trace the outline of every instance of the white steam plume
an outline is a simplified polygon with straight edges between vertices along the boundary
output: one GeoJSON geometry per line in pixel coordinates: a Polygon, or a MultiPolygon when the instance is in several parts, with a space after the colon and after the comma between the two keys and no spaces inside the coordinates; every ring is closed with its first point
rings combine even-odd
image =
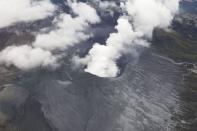
{"type": "Polygon", "coordinates": [[[40,66],[46,66],[51,65],[56,67],[57,66],[56,62],[59,57],[59,55],[55,55],[51,52],[54,50],[64,50],[71,46],[73,46],[78,43],[89,38],[90,34],[85,33],[86,29],[89,28],[90,24],[94,24],[100,22],[100,18],[97,14],[96,10],[87,4],[80,2],[70,2],[69,5],[76,16],[77,17],[73,17],[69,14],[64,13],[59,16],[54,23],[56,24],[56,29],[44,34],[39,34],[36,36],[36,40],[31,44],[33,45],[11,46],[6,48],[2,51],[0,53],[0,64],[5,64],[8,66],[13,65],[20,69],[25,70],[31,69],[40,66]]]}
{"type": "Polygon", "coordinates": [[[163,28],[167,28],[170,24],[179,7],[179,0],[128,0],[124,3],[122,3],[122,7],[123,7],[127,14],[126,16],[121,16],[118,20],[118,25],[115,27],[117,31],[116,33],[112,33],[107,40],[105,45],[103,45],[96,43],[85,58],[74,59],[76,63],[80,64],[79,63],[87,65],[85,71],[100,77],[115,77],[119,74],[119,69],[116,63],[119,58],[125,53],[128,53],[128,49],[130,48],[134,50],[136,46],[140,45],[141,46],[148,46],[149,44],[147,40],[151,39],[153,31],[156,27],[163,28]]]}
{"type": "Polygon", "coordinates": [[[6,27],[14,24],[20,22],[28,22],[37,20],[45,18],[51,15],[52,15],[55,10],[55,6],[49,1],[51,0],[41,0],[37,1],[31,0],[0,0],[0,28],[6,27]]]}

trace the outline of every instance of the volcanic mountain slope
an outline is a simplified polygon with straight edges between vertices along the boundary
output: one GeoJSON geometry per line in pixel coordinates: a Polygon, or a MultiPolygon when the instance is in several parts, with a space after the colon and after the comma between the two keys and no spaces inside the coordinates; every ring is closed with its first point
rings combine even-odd
{"type": "MultiPolygon", "coordinates": [[[[120,61],[120,66],[123,71],[119,77],[115,78],[100,78],[90,74],[86,73],[82,70],[73,70],[73,66],[70,61],[70,57],[77,52],[82,56],[87,53],[92,44],[77,45],[77,47],[70,48],[67,56],[64,56],[64,60],[61,67],[56,70],[52,70],[40,68],[27,71],[23,71],[19,70],[13,66],[8,67],[1,65],[0,70],[0,130],[5,131],[21,130],[24,131],[101,131],[149,131],[157,130],[164,131],[168,130],[177,131],[183,130],[186,131],[197,130],[197,124],[196,117],[197,111],[196,99],[197,93],[197,86],[196,68],[195,64],[197,59],[196,32],[196,24],[195,1],[183,1],[182,6],[183,10],[182,14],[176,16],[172,26],[172,30],[167,30],[155,29],[152,43],[154,44],[149,48],[144,50],[138,60],[125,56],[120,61]]],[[[0,38],[1,49],[14,44],[18,46],[24,43],[32,43],[35,39],[34,32],[38,32],[40,28],[44,28],[50,25],[52,17],[42,20],[30,23],[21,23],[11,27],[1,29],[0,38]]],[[[88,40],[88,43],[101,42],[105,42],[110,32],[114,31],[113,27],[116,23],[116,19],[105,18],[103,23],[93,31],[98,36],[94,39],[88,40]]],[[[67,5],[62,4],[62,0],[54,1],[61,6],[63,11],[67,11],[67,5]]],[[[96,1],[89,0],[89,2],[96,6],[96,1]]],[[[111,15],[111,10],[105,10],[111,15]]],[[[118,10],[113,5],[111,8],[118,10]]],[[[117,17],[118,13],[113,17],[117,17]]]]}

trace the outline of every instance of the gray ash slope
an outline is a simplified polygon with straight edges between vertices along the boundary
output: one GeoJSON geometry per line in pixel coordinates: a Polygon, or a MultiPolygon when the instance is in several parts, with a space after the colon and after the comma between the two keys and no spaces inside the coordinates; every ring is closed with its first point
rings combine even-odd
{"type": "MultiPolygon", "coordinates": [[[[21,130],[22,131],[110,131],[163,131],[196,130],[195,115],[191,114],[195,118],[189,119],[190,112],[187,101],[185,100],[185,94],[188,90],[185,86],[183,79],[185,72],[182,68],[168,59],[159,55],[156,50],[151,48],[144,51],[138,61],[129,59],[125,56],[124,60],[120,61],[120,65],[124,70],[119,78],[100,78],[81,71],[74,71],[71,66],[69,56],[65,56],[62,66],[58,70],[52,71],[45,69],[38,69],[27,72],[22,72],[12,67],[9,68],[1,67],[0,78],[1,83],[0,92],[0,130],[5,131],[21,130]],[[127,62],[127,66],[123,65],[127,62]]],[[[24,25],[18,25],[9,29],[2,30],[1,39],[5,39],[6,46],[14,42],[11,41],[19,41],[17,44],[33,40],[33,36],[31,36],[31,29],[46,25],[45,23],[51,24],[47,21],[24,25]],[[22,32],[19,37],[17,33],[18,30],[22,32]],[[6,35],[7,32],[15,34],[13,35],[6,35]]],[[[114,20],[106,19],[101,28],[99,28],[94,32],[101,35],[90,40],[90,43],[94,43],[94,41],[104,41],[112,30],[111,25],[114,20]],[[99,33],[105,28],[106,34],[99,33]]],[[[91,45],[78,46],[68,52],[72,53],[76,48],[80,50],[79,54],[84,55],[91,46],[91,45]]],[[[195,94],[192,98],[195,99],[195,94]]]]}

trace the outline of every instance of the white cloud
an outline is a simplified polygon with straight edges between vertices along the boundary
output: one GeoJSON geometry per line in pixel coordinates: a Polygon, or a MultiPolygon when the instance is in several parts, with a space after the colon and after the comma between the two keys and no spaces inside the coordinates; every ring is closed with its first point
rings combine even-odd
{"type": "Polygon", "coordinates": [[[43,50],[44,49],[36,48],[31,48],[33,47],[26,45],[22,45],[24,46],[10,46],[5,49],[1,52],[0,53],[0,63],[6,63],[7,66],[13,65],[22,70],[28,70],[40,66],[44,67],[50,65],[54,67],[54,66],[58,66],[56,64],[56,57],[54,57],[51,53],[51,52],[43,50]]]}
{"type": "MultiPolygon", "coordinates": [[[[103,45],[96,43],[89,52],[87,56],[78,60],[79,63],[87,65],[85,71],[101,77],[115,77],[118,75],[119,71],[118,67],[116,63],[119,58],[125,53],[128,53],[129,49],[135,52],[129,52],[135,54],[136,52],[135,50],[136,46],[143,46],[145,47],[150,46],[146,39],[151,39],[153,31],[156,27],[163,28],[167,28],[170,24],[175,14],[178,10],[179,4],[179,0],[127,0],[126,2],[121,4],[122,8],[126,11],[128,15],[123,17],[125,18],[120,17],[117,22],[118,22],[117,26],[115,27],[117,31],[116,33],[112,33],[107,40],[105,45],[103,45]]],[[[75,58],[75,62],[77,61],[75,58]]]]}
{"type": "MultiPolygon", "coordinates": [[[[75,57],[75,63],[80,64],[87,65],[85,71],[101,77],[115,77],[119,74],[119,69],[116,62],[123,54],[128,53],[136,54],[137,50],[135,50],[136,46],[141,46],[145,47],[149,46],[148,40],[152,38],[153,30],[158,27],[161,28],[168,28],[175,14],[178,10],[179,4],[179,0],[123,0],[120,8],[124,14],[118,19],[115,33],[111,33],[108,39],[106,40],[105,45],[97,43],[94,45],[85,58],[81,58],[75,57]]],[[[23,70],[27,70],[41,66],[46,66],[50,65],[55,66],[58,58],[51,52],[55,50],[64,50],[79,43],[88,39],[92,34],[88,32],[88,28],[93,24],[100,22],[100,19],[95,9],[86,3],[80,2],[76,2],[76,0],[68,0],[68,5],[71,9],[73,15],[64,13],[57,17],[54,22],[55,28],[47,33],[39,33],[36,37],[35,41],[30,45],[16,46],[10,46],[0,52],[0,64],[13,65],[23,70]]],[[[0,20],[0,28],[12,25],[18,22],[27,22],[45,18],[46,17],[51,15],[55,10],[55,6],[48,0],[35,1],[29,0],[0,0],[0,20]]],[[[115,8],[117,5],[113,2],[100,2],[100,8],[115,8]],[[113,6],[109,3],[114,3],[113,6]]]]}
{"type": "MultiPolygon", "coordinates": [[[[98,76],[103,77],[115,77],[119,72],[118,66],[116,65],[116,61],[121,55],[122,54],[127,52],[128,51],[127,48],[129,46],[134,46],[139,43],[135,43],[134,40],[135,39],[141,36],[142,35],[138,32],[133,32],[132,26],[131,25],[128,20],[129,19],[123,18],[119,18],[117,22],[118,22],[118,25],[115,27],[117,31],[117,33],[112,33],[106,42],[106,45],[101,45],[97,43],[95,44],[91,50],[90,50],[88,55],[84,58],[81,59],[86,61],[81,61],[79,58],[78,62],[80,62],[83,64],[87,64],[87,69],[86,67],[85,71],[98,76]]],[[[77,61],[78,60],[74,61],[77,62],[77,61]]]]}
{"type": "Polygon", "coordinates": [[[41,0],[37,1],[33,0],[0,0],[0,28],[6,27],[14,24],[20,22],[28,22],[37,20],[45,18],[51,15],[55,10],[55,6],[48,0],[41,0]]]}
{"type": "MultiPolygon", "coordinates": [[[[72,15],[65,13],[60,15],[54,22],[55,26],[56,26],[55,30],[50,31],[49,33],[39,34],[36,36],[36,40],[33,42],[31,46],[27,45],[17,46],[11,46],[6,48],[2,51],[0,53],[0,64],[5,64],[8,66],[13,65],[20,69],[25,70],[27,70],[41,66],[47,66],[49,65],[55,67],[57,66],[57,61],[59,57],[59,55],[55,56],[52,52],[54,50],[64,50],[71,46],[73,46],[76,44],[88,39],[90,36],[90,34],[84,32],[89,28],[90,24],[94,24],[100,22],[100,18],[97,14],[96,10],[87,4],[79,2],[78,3],[74,2],[69,4],[73,12],[76,16],[72,18],[72,15]]],[[[42,13],[46,13],[47,15],[47,12],[42,12],[44,8],[45,6],[49,7],[47,5],[43,5],[45,2],[45,4],[49,4],[47,0],[45,0],[42,5],[41,3],[37,3],[33,9],[32,4],[31,6],[31,10],[35,11],[33,16],[40,16],[44,17],[42,13]],[[41,15],[36,15],[36,13],[38,13],[41,15]],[[39,9],[41,12],[37,10],[35,9],[39,9]]],[[[24,9],[30,10],[30,6],[27,1],[28,0],[21,0],[26,2],[26,4],[22,4],[21,3],[22,7],[17,7],[21,10],[25,10],[24,9]]],[[[29,13],[29,18],[20,19],[25,20],[29,19],[31,18],[33,19],[29,13]]],[[[17,19],[19,15],[18,14],[17,19]]],[[[34,17],[37,18],[39,17],[34,17]]]]}
{"type": "Polygon", "coordinates": [[[109,12],[109,13],[112,17],[114,15],[114,11],[118,11],[120,7],[117,7],[119,6],[115,3],[117,2],[111,1],[99,1],[99,6],[101,13],[102,11],[104,15],[109,12]]]}
{"type": "MultiPolygon", "coordinates": [[[[174,15],[174,9],[177,9],[177,4],[173,5],[172,4],[170,9],[168,5],[173,2],[170,1],[177,1],[177,0],[136,0],[129,0],[126,4],[126,9],[129,15],[133,20],[133,24],[135,28],[136,31],[140,31],[141,32],[146,36],[152,37],[152,33],[155,27],[158,27],[165,28],[169,26],[174,15]],[[172,10],[171,9],[173,7],[174,7],[172,10]]],[[[175,2],[177,3],[179,2],[175,2]]]]}
{"type": "Polygon", "coordinates": [[[90,37],[90,34],[84,33],[88,28],[89,28],[90,24],[94,24],[100,22],[100,19],[95,9],[88,5],[84,3],[78,2],[80,3],[73,3],[70,5],[74,13],[79,16],[73,18],[70,14],[62,14],[58,19],[56,22],[57,29],[50,32],[46,34],[39,34],[36,38],[35,42],[33,44],[34,47],[38,47],[43,48],[49,50],[59,49],[63,50],[80,42],[86,40],[90,37]]]}
{"type": "Polygon", "coordinates": [[[80,18],[89,23],[96,23],[100,22],[100,19],[95,9],[89,5],[81,2],[75,3],[77,2],[75,2],[71,4],[71,7],[74,13],[78,15],[80,18]]]}

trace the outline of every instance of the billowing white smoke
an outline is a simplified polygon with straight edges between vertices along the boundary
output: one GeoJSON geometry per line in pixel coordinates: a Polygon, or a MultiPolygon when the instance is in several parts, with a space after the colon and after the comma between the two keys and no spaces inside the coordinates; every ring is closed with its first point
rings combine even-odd
{"type": "Polygon", "coordinates": [[[0,28],[6,27],[14,24],[20,22],[27,22],[42,19],[48,16],[52,15],[55,10],[55,6],[49,1],[51,0],[32,1],[34,0],[0,0],[0,28]]]}
{"type": "Polygon", "coordinates": [[[87,65],[85,71],[98,76],[103,77],[115,77],[119,74],[119,69],[116,63],[119,58],[125,53],[127,53],[129,48],[134,49],[137,45],[144,46],[148,46],[149,44],[147,40],[151,39],[153,31],[156,27],[163,28],[167,28],[170,24],[179,7],[179,0],[128,0],[124,3],[122,3],[123,10],[126,10],[126,15],[119,18],[118,21],[118,25],[115,27],[117,31],[116,33],[112,33],[107,40],[105,45],[103,45],[96,43],[85,58],[75,59],[75,62],[80,63],[87,65]]]}
{"type": "Polygon", "coordinates": [[[127,18],[122,17],[118,19],[118,25],[115,27],[117,31],[117,33],[112,33],[106,42],[106,45],[102,45],[98,43],[94,44],[93,48],[89,51],[89,56],[88,54],[85,58],[79,59],[76,58],[75,60],[76,64],[77,62],[85,64],[88,63],[88,66],[86,70],[85,68],[85,71],[99,76],[102,77],[112,77],[116,76],[119,71],[119,70],[116,64],[116,61],[122,54],[127,52],[128,51],[126,47],[129,45],[131,46],[135,44],[139,44],[142,45],[147,46],[147,43],[143,41],[139,41],[137,38],[142,36],[143,35],[139,32],[134,32],[132,27],[127,18]],[[135,38],[135,42],[134,40],[135,38]]]}
{"type": "MultiPolygon", "coordinates": [[[[1,64],[5,64],[8,66],[13,65],[20,69],[25,70],[31,69],[40,66],[57,66],[56,62],[60,56],[58,54],[57,56],[52,53],[53,50],[64,50],[71,46],[72,46],[80,42],[89,38],[91,34],[84,33],[89,26],[98,22],[100,22],[100,19],[95,9],[88,5],[84,3],[78,2],[80,3],[74,2],[74,3],[70,3],[69,7],[70,6],[74,14],[78,16],[74,17],[73,17],[69,14],[64,13],[60,16],[54,21],[56,28],[56,29],[49,32],[50,33],[43,34],[39,34],[36,36],[36,40],[30,45],[14,46],[8,47],[1,52],[0,53],[0,62],[1,64]]],[[[32,17],[32,15],[37,15],[35,14],[31,14],[32,17]]],[[[42,15],[42,13],[39,14],[42,15]]]]}
{"type": "MultiPolygon", "coordinates": [[[[152,33],[155,28],[167,28],[170,24],[179,7],[179,0],[122,0],[121,7],[123,14],[118,20],[115,33],[111,33],[109,37],[104,44],[95,43],[93,47],[85,58],[81,58],[75,57],[75,63],[80,64],[87,65],[85,71],[101,77],[115,77],[119,74],[119,69],[117,65],[117,60],[123,55],[127,53],[136,54],[136,47],[142,46],[145,47],[149,46],[148,40],[152,39],[152,33]]],[[[0,64],[5,64],[8,66],[13,65],[23,70],[26,70],[41,66],[47,66],[51,65],[54,67],[58,66],[57,61],[61,55],[53,54],[54,50],[64,50],[91,37],[91,34],[86,32],[90,25],[100,22],[100,19],[95,9],[85,3],[80,2],[76,2],[76,0],[68,0],[68,5],[71,9],[75,17],[70,14],[63,13],[55,19],[53,23],[56,28],[46,33],[39,33],[36,37],[35,41],[29,45],[13,46],[8,47],[0,52],[0,64]]],[[[56,8],[49,0],[0,0],[0,28],[9,26],[19,22],[29,22],[45,18],[53,14],[56,8]]],[[[106,10],[109,8],[116,9],[118,5],[114,2],[99,1],[99,8],[106,10]]]]}

